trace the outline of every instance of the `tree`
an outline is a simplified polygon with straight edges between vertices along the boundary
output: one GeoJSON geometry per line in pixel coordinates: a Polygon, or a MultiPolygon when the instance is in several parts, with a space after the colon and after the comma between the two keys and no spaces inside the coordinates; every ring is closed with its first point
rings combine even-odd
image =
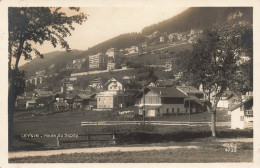
{"type": "Polygon", "coordinates": [[[252,90],[253,86],[252,78],[253,72],[253,66],[252,62],[253,58],[253,43],[253,38],[252,27],[248,25],[244,26],[238,25],[224,25],[220,27],[214,27],[204,31],[203,35],[193,46],[193,50],[188,52],[183,58],[182,65],[182,69],[184,73],[184,77],[190,81],[194,84],[198,85],[202,83],[205,89],[209,91],[209,97],[212,92],[215,93],[212,106],[208,108],[211,112],[211,122],[212,136],[216,136],[216,111],[217,105],[223,93],[228,88],[236,92],[239,92],[243,90],[252,90]],[[243,63],[239,63],[241,54],[244,53],[250,57],[250,61],[243,63]]]}
{"type": "Polygon", "coordinates": [[[78,24],[82,24],[87,19],[87,15],[80,12],[80,8],[51,8],[39,7],[19,8],[11,7],[8,11],[8,15],[9,23],[8,28],[9,32],[8,49],[8,67],[9,71],[8,82],[8,120],[9,126],[8,130],[9,150],[12,144],[12,138],[13,118],[15,102],[17,96],[23,94],[24,89],[25,85],[24,78],[24,71],[19,71],[18,65],[20,60],[22,57],[26,60],[31,60],[34,53],[38,57],[43,58],[43,55],[31,44],[33,43],[42,45],[45,41],[49,41],[55,48],[58,44],[67,51],[71,51],[69,45],[65,39],[75,29],[73,25],[74,23],[78,24]],[[68,16],[65,11],[70,11],[68,16]],[[23,80],[20,78],[23,77],[23,80]]]}

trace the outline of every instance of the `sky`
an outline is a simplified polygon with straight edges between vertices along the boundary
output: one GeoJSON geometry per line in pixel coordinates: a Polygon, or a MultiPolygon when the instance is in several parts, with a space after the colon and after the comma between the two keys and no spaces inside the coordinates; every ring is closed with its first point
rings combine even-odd
{"type": "MultiPolygon", "coordinates": [[[[188,8],[165,7],[161,8],[157,7],[95,7],[91,8],[81,8],[81,11],[89,15],[88,20],[81,25],[75,25],[75,29],[72,33],[72,35],[66,38],[69,44],[71,49],[86,50],[90,47],[105,41],[121,34],[133,32],[140,32],[145,27],[159,22],[172,17],[178,14],[187,9],[188,8]]],[[[61,50],[60,46],[55,48],[48,42],[45,42],[42,46],[38,45],[36,46],[41,53],[46,53],[54,51],[61,50]]],[[[22,65],[26,62],[24,60],[20,60],[20,65],[22,65]]]]}

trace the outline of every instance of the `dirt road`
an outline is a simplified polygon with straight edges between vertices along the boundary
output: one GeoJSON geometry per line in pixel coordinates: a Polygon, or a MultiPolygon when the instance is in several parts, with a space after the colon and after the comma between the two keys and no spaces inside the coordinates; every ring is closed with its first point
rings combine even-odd
{"type": "Polygon", "coordinates": [[[165,147],[159,146],[150,146],[146,147],[109,147],[91,148],[86,148],[68,149],[57,150],[41,151],[29,151],[13,152],[9,152],[8,158],[20,158],[24,157],[41,156],[47,156],[64,154],[81,153],[95,153],[114,152],[119,151],[124,152],[139,151],[158,150],[174,149],[185,148],[191,149],[192,148],[199,148],[196,146],[169,146],[165,147]]]}
{"type": "MultiPolygon", "coordinates": [[[[85,148],[67,149],[55,150],[35,151],[25,151],[13,152],[9,152],[8,158],[17,158],[37,156],[47,156],[64,154],[83,153],[96,153],[115,152],[119,151],[124,152],[143,151],[156,150],[177,149],[183,148],[188,149],[195,149],[199,148],[203,145],[203,141],[202,143],[199,139],[194,141],[188,142],[174,142],[171,144],[167,146],[163,146],[163,144],[156,145],[152,146],[143,146],[115,147],[109,147],[89,148],[85,148]]],[[[222,138],[220,139],[216,139],[215,142],[225,143],[238,142],[253,142],[253,138],[222,138]]]]}

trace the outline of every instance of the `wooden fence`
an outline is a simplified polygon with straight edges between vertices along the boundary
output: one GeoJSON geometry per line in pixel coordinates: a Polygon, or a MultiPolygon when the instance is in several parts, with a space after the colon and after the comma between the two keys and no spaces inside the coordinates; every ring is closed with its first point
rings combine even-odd
{"type": "MultiPolygon", "coordinates": [[[[59,148],[61,144],[72,143],[84,142],[88,144],[89,147],[91,147],[91,142],[107,142],[111,144],[116,144],[116,139],[114,134],[110,133],[95,133],[89,134],[91,133],[88,133],[84,134],[76,135],[80,138],[76,139],[71,139],[67,137],[62,137],[58,136],[52,137],[47,137],[43,135],[39,135],[39,137],[22,137],[23,142],[27,142],[29,147],[33,146],[31,145],[37,143],[36,141],[41,141],[42,139],[43,138],[49,138],[49,140],[53,139],[54,142],[55,140],[55,145],[51,147],[54,147],[59,148]],[[39,140],[40,138],[41,140],[39,140]]],[[[45,147],[47,147],[47,144],[45,144],[45,147]]],[[[17,136],[19,136],[18,134],[17,136]]]]}

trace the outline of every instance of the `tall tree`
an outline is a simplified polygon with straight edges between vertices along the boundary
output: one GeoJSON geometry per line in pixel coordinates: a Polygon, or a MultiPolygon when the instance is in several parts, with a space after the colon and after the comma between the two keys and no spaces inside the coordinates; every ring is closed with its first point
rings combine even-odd
{"type": "Polygon", "coordinates": [[[204,31],[203,35],[193,46],[193,50],[186,53],[182,67],[184,73],[184,77],[198,86],[201,82],[205,89],[209,91],[209,97],[212,92],[216,93],[214,94],[212,106],[208,109],[211,111],[211,122],[212,136],[216,136],[216,111],[218,102],[227,88],[231,89],[236,92],[252,90],[253,86],[252,76],[253,74],[253,66],[252,62],[253,58],[253,36],[252,27],[249,25],[226,25],[219,27],[214,27],[204,31]],[[243,62],[241,58],[243,54],[249,56],[249,61],[243,62]]]}
{"type": "Polygon", "coordinates": [[[37,48],[32,45],[32,43],[42,45],[45,41],[49,41],[55,48],[58,44],[67,51],[71,51],[69,45],[65,39],[67,36],[71,35],[71,31],[75,30],[74,23],[78,24],[82,24],[87,19],[87,15],[81,12],[80,13],[80,8],[59,8],[37,7],[20,8],[10,7],[8,11],[8,17],[9,21],[8,28],[9,32],[8,51],[8,66],[9,70],[8,85],[8,122],[9,126],[8,130],[9,150],[12,145],[12,137],[13,119],[15,102],[17,96],[23,94],[24,89],[25,85],[24,76],[24,71],[19,71],[19,62],[21,58],[28,60],[32,59],[33,54],[38,57],[43,58],[43,56],[37,48]]]}

